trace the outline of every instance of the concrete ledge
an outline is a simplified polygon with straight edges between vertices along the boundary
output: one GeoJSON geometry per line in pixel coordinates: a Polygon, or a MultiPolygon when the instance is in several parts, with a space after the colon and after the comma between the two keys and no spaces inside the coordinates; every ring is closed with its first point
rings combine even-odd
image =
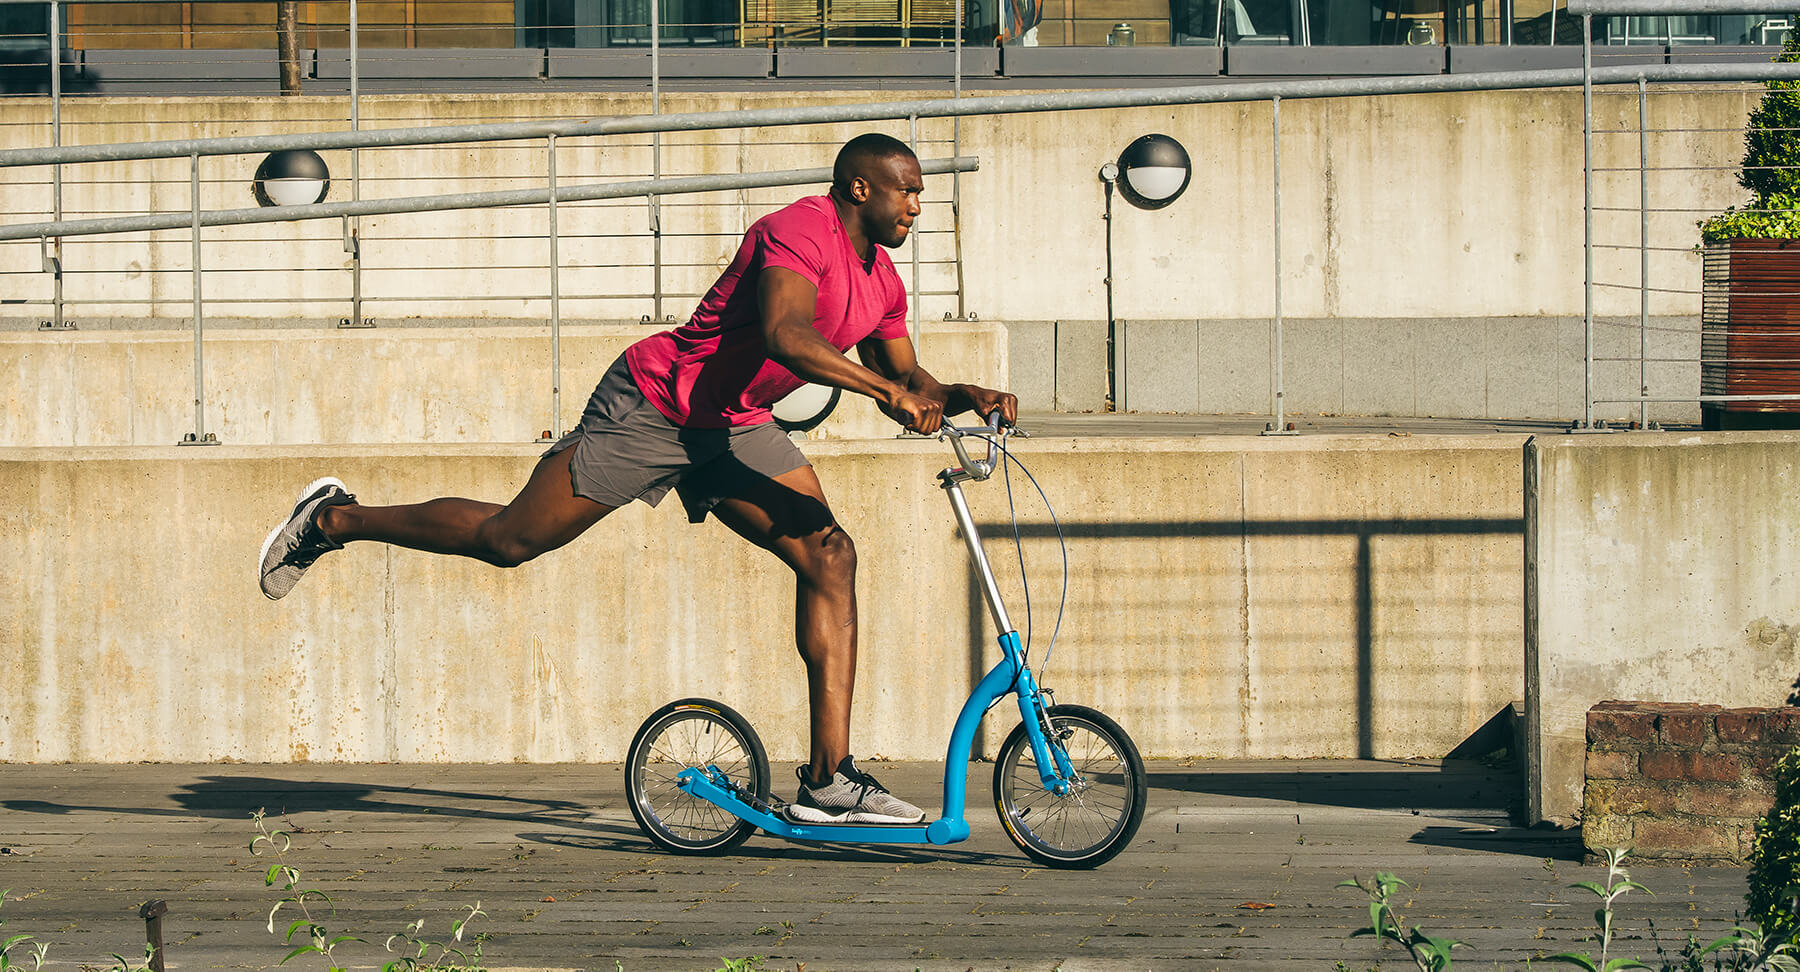
{"type": "MultiPolygon", "coordinates": [[[[440,442],[534,442],[545,431],[573,428],[600,374],[627,346],[652,332],[641,325],[565,325],[561,339],[561,412],[552,410],[553,369],[549,327],[541,325],[510,327],[425,327],[208,330],[206,334],[206,429],[229,444],[440,442]]],[[[191,332],[98,330],[65,332],[0,332],[0,374],[12,375],[0,397],[0,446],[164,445],[177,442],[194,427],[194,344],[191,332]]],[[[1004,327],[978,323],[932,323],[920,343],[921,360],[938,376],[1004,388],[1008,383],[1004,327]]],[[[892,437],[898,428],[867,399],[850,395],[812,438],[892,437]]]]}
{"type": "MultiPolygon", "coordinates": [[[[721,698],[755,718],[773,759],[795,759],[803,751],[805,683],[791,643],[793,583],[788,570],[715,523],[689,527],[676,504],[621,509],[569,546],[510,572],[472,561],[362,544],[326,556],[287,599],[270,603],[255,588],[254,557],[266,532],[311,477],[338,474],[367,504],[408,503],[448,494],[505,502],[525,481],[540,448],[531,444],[0,449],[0,538],[11,576],[0,601],[0,761],[598,761],[622,759],[633,725],[665,700],[695,694],[721,698]]],[[[1148,756],[1426,756],[1447,753],[1520,692],[1518,436],[1449,437],[1323,436],[1303,438],[1030,439],[1017,447],[1058,510],[1070,560],[1068,611],[1043,678],[1061,701],[1095,705],[1121,721],[1148,756]]],[[[856,752],[873,757],[938,759],[962,697],[998,654],[935,474],[950,456],[936,441],[875,440],[807,445],[838,519],[858,543],[862,629],[856,752]]],[[[1010,551],[1006,489],[997,481],[968,490],[1018,624],[1041,659],[1056,625],[1062,544],[1015,474],[1034,611],[1027,617],[1010,551]]],[[[1000,709],[976,749],[991,756],[1010,721],[1000,709]]]]}

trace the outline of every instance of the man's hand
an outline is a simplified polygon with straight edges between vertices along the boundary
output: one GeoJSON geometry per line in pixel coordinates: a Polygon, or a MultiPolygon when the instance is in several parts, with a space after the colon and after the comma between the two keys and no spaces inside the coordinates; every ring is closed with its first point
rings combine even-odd
{"type": "Polygon", "coordinates": [[[910,431],[928,435],[936,433],[942,424],[944,407],[942,403],[894,386],[894,392],[887,401],[877,402],[884,413],[910,431]]]}
{"type": "Polygon", "coordinates": [[[971,385],[965,389],[973,408],[984,423],[997,410],[1000,414],[1003,424],[1009,426],[1015,424],[1017,419],[1017,398],[1013,394],[971,385]]]}

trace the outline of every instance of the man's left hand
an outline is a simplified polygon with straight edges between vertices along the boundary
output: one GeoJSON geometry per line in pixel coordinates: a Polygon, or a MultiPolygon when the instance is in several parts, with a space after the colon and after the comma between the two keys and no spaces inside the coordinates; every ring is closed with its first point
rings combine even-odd
{"type": "Polygon", "coordinates": [[[985,421],[998,410],[1004,425],[1011,426],[1017,421],[1017,399],[1015,395],[1005,392],[973,386],[968,386],[968,394],[975,412],[985,421]]]}

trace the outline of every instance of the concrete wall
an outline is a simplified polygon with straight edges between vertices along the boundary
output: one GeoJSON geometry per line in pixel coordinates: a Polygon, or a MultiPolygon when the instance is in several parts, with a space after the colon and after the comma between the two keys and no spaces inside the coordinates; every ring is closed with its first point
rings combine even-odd
{"type": "MultiPolygon", "coordinates": [[[[1285,319],[1280,352],[1286,412],[1293,414],[1408,416],[1505,419],[1573,419],[1583,415],[1585,323],[1581,316],[1441,319],[1285,319]]],[[[1117,323],[1119,410],[1211,414],[1272,414],[1276,406],[1276,342],[1273,322],[1269,319],[1126,320],[1117,323]]],[[[1641,335],[1639,319],[1606,318],[1596,323],[1593,387],[1596,417],[1612,420],[1638,419],[1639,406],[1629,400],[1647,385],[1652,399],[1698,395],[1700,332],[1698,316],[1653,319],[1641,335]],[[1648,342],[1650,364],[1642,375],[1638,363],[1641,337],[1648,342]]],[[[1106,394],[1104,320],[1007,321],[1012,373],[1019,387],[1036,389],[1062,411],[1102,411],[1106,394]]],[[[1698,424],[1701,412],[1695,403],[1651,404],[1652,422],[1698,424]]]]}
{"type": "MultiPolygon", "coordinates": [[[[781,566],[716,525],[688,527],[674,504],[620,511],[571,545],[515,571],[366,544],[329,555],[285,601],[267,602],[254,587],[257,545],[302,482],[326,472],[342,476],[366,503],[414,501],[443,493],[504,500],[525,480],[537,450],[528,444],[391,446],[0,448],[0,547],[10,552],[0,615],[0,760],[618,760],[638,722],[663,701],[686,694],[716,695],[755,719],[775,760],[797,759],[804,728],[803,679],[791,645],[791,579],[781,566]]],[[[1430,756],[1447,752],[1521,692],[1519,437],[1312,437],[1304,439],[1027,440],[1019,446],[1063,519],[1070,560],[1069,613],[1043,679],[1063,701],[1093,704],[1122,720],[1149,756],[1430,756]]],[[[816,442],[807,448],[861,554],[862,664],[856,720],[859,753],[936,759],[970,680],[997,654],[934,475],[949,453],[935,441],[816,442]]],[[[1026,486],[1016,481],[1032,580],[1034,655],[1045,653],[1058,598],[1058,546],[1026,486]]],[[[969,491],[977,518],[997,541],[1007,525],[1005,489],[994,482],[969,491]]],[[[992,544],[1018,625],[1026,622],[1010,555],[992,544]]],[[[982,743],[990,754],[1007,725],[1002,711],[982,743]]]]}
{"type": "Polygon", "coordinates": [[[1794,688],[1800,665],[1800,599],[1795,593],[1800,557],[1800,518],[1792,502],[1793,484],[1800,481],[1800,433],[1711,433],[1704,435],[1633,434],[1534,437],[1526,447],[1526,683],[1529,810],[1534,819],[1572,820],[1582,805],[1585,712],[1598,701],[1613,699],[1694,702],[1733,707],[1780,706],[1794,688]]]}
{"type": "MultiPolygon", "coordinates": [[[[1570,321],[1582,315],[1581,96],[1577,89],[1290,101],[1282,114],[1282,287],[1291,409],[1569,418],[1570,321]],[[1444,363],[1443,376],[1394,385],[1389,372],[1411,360],[1444,363]],[[1480,397],[1469,391],[1472,370],[1489,379],[1480,397]]],[[[1130,323],[1139,373],[1199,346],[1211,360],[1165,392],[1148,379],[1128,389],[1143,410],[1266,411],[1271,383],[1267,331],[1275,294],[1271,112],[1266,103],[978,117],[962,121],[961,151],[980,157],[981,171],[963,177],[960,251],[952,231],[950,176],[928,178],[916,288],[923,326],[965,309],[988,321],[1093,323],[1105,320],[1105,237],[1098,167],[1137,135],[1156,130],[1180,138],[1194,158],[1189,195],[1158,213],[1118,206],[1113,222],[1117,317],[1130,323]],[[965,302],[954,299],[961,252],[965,302]]],[[[415,316],[547,318],[547,212],[532,209],[365,218],[362,222],[365,313],[391,325],[415,316]]],[[[563,313],[573,321],[685,315],[735,247],[744,224],[807,190],[785,189],[681,198],[662,207],[665,302],[654,306],[648,212],[640,201],[566,206],[561,216],[563,313]]],[[[1692,213],[1743,202],[1732,172],[1742,148],[1736,129],[1761,89],[1720,86],[1653,93],[1651,156],[1651,314],[1679,321],[1651,355],[1695,360],[1699,270],[1692,213]]],[[[350,277],[338,222],[207,230],[208,314],[336,319],[349,315],[350,277]]],[[[75,100],[64,113],[69,139],[90,142],[344,128],[349,111],[341,97],[75,100]]],[[[191,315],[189,236],[172,231],[67,244],[67,296],[104,302],[73,307],[71,317],[191,315]]],[[[513,143],[363,152],[364,198],[510,188],[542,182],[547,163],[542,144],[513,143]]],[[[824,166],[846,135],[871,127],[906,136],[905,123],[668,135],[663,168],[668,175],[824,166]]],[[[1636,134],[1597,137],[1597,182],[1597,313],[1636,319],[1637,243],[1636,134]]],[[[645,94],[366,96],[362,121],[368,127],[644,113],[645,94]]],[[[64,200],[70,216],[188,207],[188,163],[176,161],[70,166],[64,200]]],[[[563,139],[557,169],[565,186],[645,175],[652,165],[647,138],[563,139]]],[[[867,99],[867,93],[664,93],[665,112],[737,109],[867,99]]],[[[255,157],[202,160],[202,202],[208,209],[247,206],[255,157]]],[[[50,190],[43,171],[0,169],[0,206],[16,220],[48,218],[50,190]]],[[[34,242],[0,245],[9,300],[44,301],[51,291],[34,242]]],[[[1069,343],[1066,356],[1015,370],[1053,370],[1070,381],[1070,402],[1088,403],[1104,360],[1069,343]]],[[[1635,88],[1599,91],[1595,123],[1602,132],[1635,128],[1635,88]]],[[[23,133],[48,127],[45,101],[20,97],[0,104],[0,124],[23,133]]],[[[1659,367],[1652,394],[1696,394],[1691,365],[1659,367]]],[[[929,119],[919,124],[925,156],[950,155],[951,122],[929,119]]],[[[1602,326],[1601,346],[1635,355],[1635,332],[1602,326]]],[[[348,154],[335,152],[333,199],[347,198],[348,154]]],[[[0,315],[47,318],[41,303],[7,303],[0,315]]],[[[912,285],[911,243],[894,254],[912,285]]],[[[1635,395],[1635,372],[1617,383],[1635,395]]]]}
{"type": "MultiPolygon", "coordinates": [[[[531,442],[555,425],[558,432],[572,428],[601,374],[629,344],[650,332],[645,326],[565,326],[560,351],[563,387],[560,418],[553,421],[553,364],[549,327],[335,328],[216,329],[205,332],[206,431],[229,444],[531,442]]],[[[194,339],[190,331],[0,332],[0,446],[173,445],[195,429],[194,339]]],[[[920,341],[920,361],[939,378],[1008,388],[1005,328],[980,323],[945,323],[933,327],[920,341]]],[[[849,394],[813,438],[893,436],[899,428],[866,399],[849,394]]]]}

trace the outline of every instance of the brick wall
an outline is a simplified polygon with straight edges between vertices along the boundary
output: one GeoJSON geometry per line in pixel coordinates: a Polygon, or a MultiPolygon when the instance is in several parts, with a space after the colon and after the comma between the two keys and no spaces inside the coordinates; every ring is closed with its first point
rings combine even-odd
{"type": "Polygon", "coordinates": [[[1767,774],[1774,762],[1800,742],[1800,708],[1725,708],[1694,703],[1603,701],[1588,711],[1586,727],[1587,743],[1582,831],[1584,844],[1591,855],[1610,847],[1629,847],[1635,859],[1747,861],[1753,845],[1756,824],[1772,802],[1773,788],[1767,774]]]}

